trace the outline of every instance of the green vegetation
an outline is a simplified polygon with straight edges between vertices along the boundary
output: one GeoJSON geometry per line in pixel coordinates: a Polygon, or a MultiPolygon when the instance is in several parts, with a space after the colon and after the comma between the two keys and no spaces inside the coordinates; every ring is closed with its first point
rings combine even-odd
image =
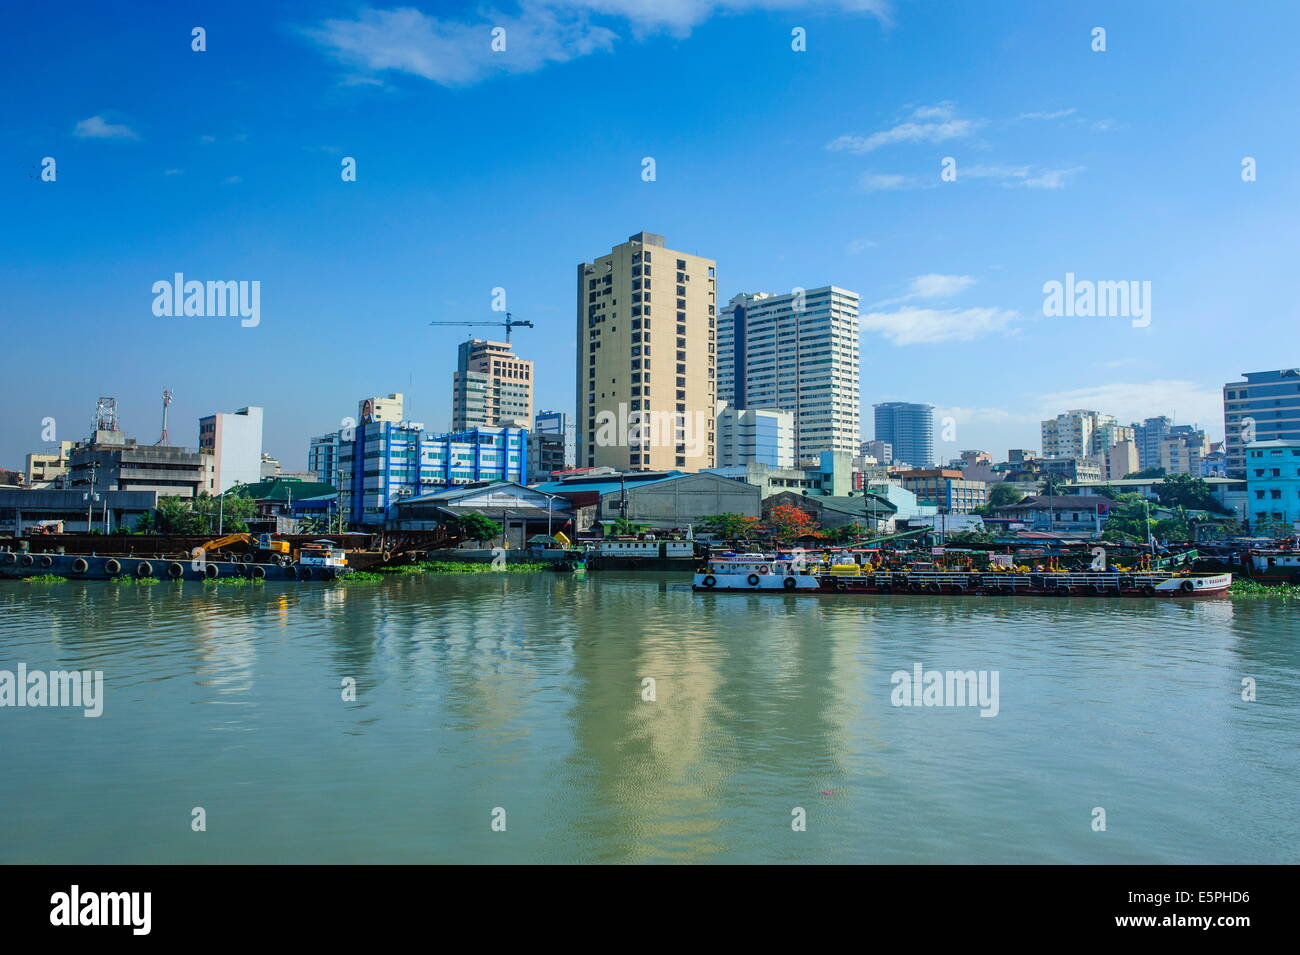
{"type": "Polygon", "coordinates": [[[835,528],[827,529],[821,533],[822,537],[832,544],[846,544],[855,543],[863,537],[868,536],[869,532],[866,527],[856,522],[852,522],[835,528]]]}
{"type": "Polygon", "coordinates": [[[645,524],[631,521],[623,517],[619,517],[606,526],[606,530],[607,536],[630,536],[645,532],[649,526],[645,524]]]}
{"type": "Polygon", "coordinates": [[[51,584],[62,583],[66,582],[66,578],[55,574],[42,574],[24,578],[28,583],[51,584]]]}
{"type": "Polygon", "coordinates": [[[215,579],[204,579],[204,585],[227,586],[244,586],[265,584],[265,580],[261,578],[231,577],[223,577],[215,579]]]}
{"type": "Polygon", "coordinates": [[[502,535],[502,526],[484,515],[470,513],[450,519],[443,526],[446,531],[457,539],[466,541],[483,542],[490,541],[502,535]]]}
{"type": "Polygon", "coordinates": [[[1300,600],[1300,584],[1266,585],[1250,579],[1239,578],[1234,580],[1229,589],[1230,596],[1237,598],[1269,597],[1286,600],[1300,600]]]}
{"type": "Polygon", "coordinates": [[[992,485],[988,491],[987,500],[989,508],[995,508],[1009,506],[1019,503],[1024,498],[1024,494],[1013,485],[1006,482],[1000,482],[992,485]]]}
{"type": "Polygon", "coordinates": [[[1166,476],[1166,470],[1162,467],[1154,467],[1129,473],[1124,476],[1124,479],[1151,479],[1162,478],[1166,476]]]}
{"type": "Polygon", "coordinates": [[[532,573],[548,569],[549,565],[543,562],[531,562],[507,563],[499,567],[489,562],[449,561],[426,561],[395,567],[380,568],[379,572],[392,575],[407,575],[431,573],[438,574],[483,573],[532,573]]]}
{"type": "Polygon", "coordinates": [[[1167,507],[1178,507],[1195,510],[1204,510],[1216,513],[1232,513],[1216,500],[1206,479],[1185,474],[1167,475],[1164,480],[1154,486],[1154,491],[1161,504],[1167,507]]]}
{"type": "Polygon", "coordinates": [[[344,583],[368,583],[380,581],[385,579],[383,574],[365,571],[354,571],[337,579],[337,581],[344,583]]]}
{"type": "Polygon", "coordinates": [[[751,536],[759,524],[759,518],[733,513],[725,513],[702,518],[698,523],[703,531],[713,534],[725,540],[734,540],[745,539],[751,536]]]}
{"type": "Polygon", "coordinates": [[[224,499],[204,493],[192,499],[169,496],[160,499],[158,508],[140,518],[136,526],[136,533],[153,534],[201,535],[215,533],[220,525],[223,533],[247,532],[246,519],[255,515],[256,505],[253,500],[230,493],[224,495],[224,499]]]}

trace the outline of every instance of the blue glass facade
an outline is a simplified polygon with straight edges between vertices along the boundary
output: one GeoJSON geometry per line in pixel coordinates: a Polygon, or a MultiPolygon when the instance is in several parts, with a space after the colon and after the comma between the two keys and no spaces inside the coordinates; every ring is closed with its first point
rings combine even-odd
{"type": "Polygon", "coordinates": [[[349,522],[379,526],[390,516],[390,508],[399,499],[432,492],[456,485],[497,481],[523,482],[527,464],[527,430],[509,427],[481,428],[435,436],[419,429],[390,422],[372,422],[340,434],[339,467],[346,475],[343,506],[349,522]]]}

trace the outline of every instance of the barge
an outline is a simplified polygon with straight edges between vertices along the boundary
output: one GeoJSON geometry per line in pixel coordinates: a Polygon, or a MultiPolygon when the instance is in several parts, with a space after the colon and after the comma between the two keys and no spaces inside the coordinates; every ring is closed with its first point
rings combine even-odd
{"type": "Polygon", "coordinates": [[[190,557],[164,556],[104,556],[93,554],[32,553],[23,551],[0,551],[0,578],[18,579],[43,575],[55,575],[69,579],[102,580],[125,578],[195,581],[235,578],[294,581],[319,581],[334,580],[350,572],[345,552],[326,541],[314,545],[305,544],[297,551],[296,559],[270,560],[227,558],[209,558],[201,554],[190,557]]]}
{"type": "Polygon", "coordinates": [[[1018,570],[948,570],[929,568],[877,570],[852,563],[821,565],[795,559],[772,558],[763,554],[712,559],[694,575],[693,590],[704,591],[809,594],[906,594],[1000,596],[1073,596],[1187,598],[1226,596],[1233,575],[1144,570],[1140,571],[1102,570],[1022,572],[1018,570]]]}

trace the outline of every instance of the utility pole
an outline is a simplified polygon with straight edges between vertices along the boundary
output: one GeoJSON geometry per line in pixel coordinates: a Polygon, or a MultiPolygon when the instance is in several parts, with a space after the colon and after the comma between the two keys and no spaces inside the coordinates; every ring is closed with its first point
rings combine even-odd
{"type": "Polygon", "coordinates": [[[98,461],[94,461],[88,466],[90,486],[90,491],[87,497],[88,504],[87,511],[87,533],[89,534],[93,529],[93,506],[97,499],[95,489],[100,465],[98,461]]]}

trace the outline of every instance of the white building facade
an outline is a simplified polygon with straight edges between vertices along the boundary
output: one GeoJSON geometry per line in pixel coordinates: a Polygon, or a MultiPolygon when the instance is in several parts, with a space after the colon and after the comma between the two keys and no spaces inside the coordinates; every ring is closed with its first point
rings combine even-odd
{"type": "Polygon", "coordinates": [[[737,410],[778,408],[794,415],[794,451],[796,459],[815,457],[824,451],[859,452],[860,441],[859,295],[835,285],[780,294],[748,293],[735,296],[720,310],[717,339],[718,398],[737,410]]]}

